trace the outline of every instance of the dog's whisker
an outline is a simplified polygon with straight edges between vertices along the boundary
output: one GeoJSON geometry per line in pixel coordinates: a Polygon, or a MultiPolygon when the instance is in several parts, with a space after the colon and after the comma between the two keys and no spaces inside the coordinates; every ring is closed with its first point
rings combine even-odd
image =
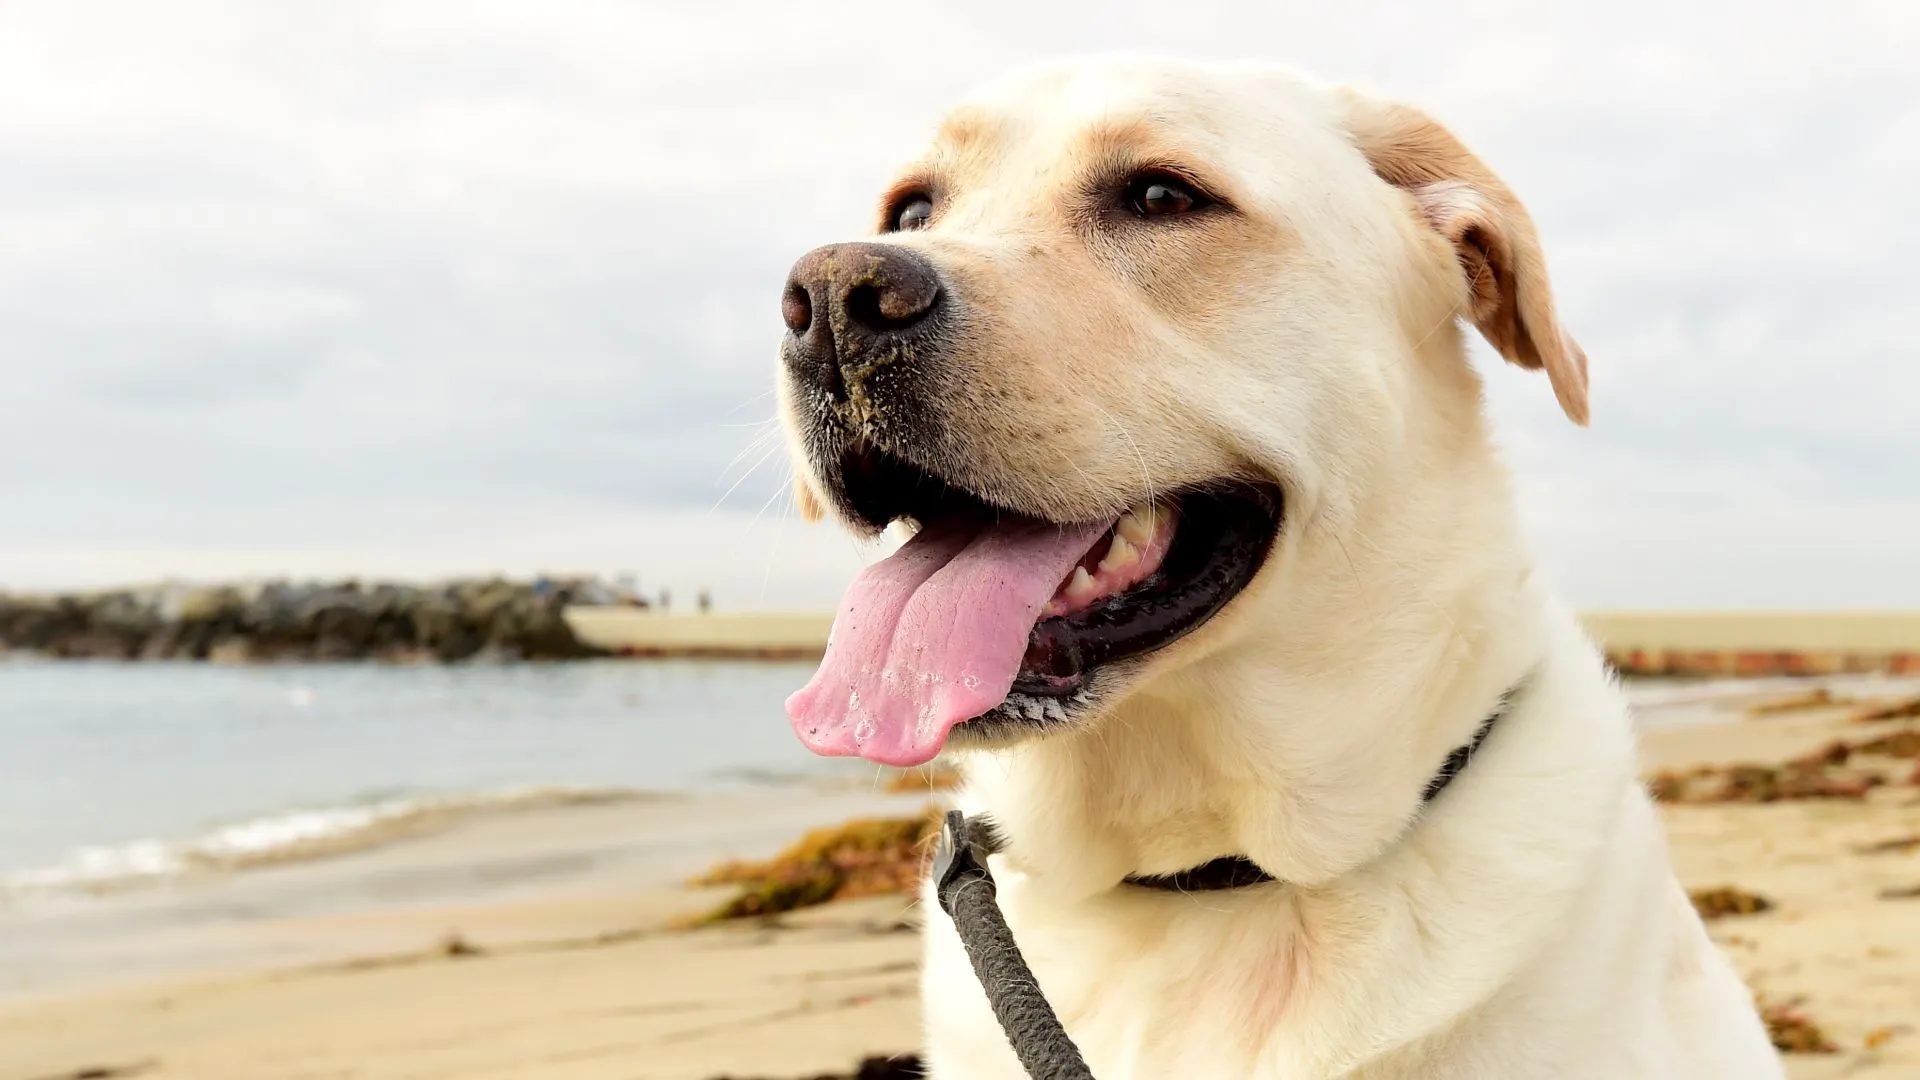
{"type": "Polygon", "coordinates": [[[1145,503],[1150,506],[1156,502],[1156,493],[1147,459],[1138,443],[1122,423],[1105,407],[1089,396],[1086,401],[1100,412],[1104,423],[1110,424],[1131,449],[1140,467],[1142,481],[1145,491],[1145,503]]]}
{"type": "Polygon", "coordinates": [[[730,416],[734,413],[766,398],[772,396],[776,391],[772,386],[752,396],[727,409],[723,416],[730,416]]]}
{"type": "MultiPolygon", "coordinates": [[[[763,608],[767,602],[767,596],[770,586],[772,567],[778,560],[787,524],[791,519],[792,503],[789,495],[795,482],[795,478],[790,469],[787,479],[773,495],[774,500],[783,500],[781,513],[775,524],[772,548],[763,564],[763,576],[759,602],[763,608]]],[[[764,505],[755,520],[767,510],[764,505]]]]}
{"type": "Polygon", "coordinates": [[[780,432],[777,421],[770,419],[751,426],[761,428],[757,435],[741,447],[720,473],[722,479],[748,457],[763,450],[769,442],[778,439],[780,432]]]}
{"type": "Polygon", "coordinates": [[[724,504],[740,486],[753,476],[755,472],[778,453],[779,449],[777,445],[768,449],[759,459],[728,487],[726,491],[711,505],[703,516],[708,518],[724,504]]]}

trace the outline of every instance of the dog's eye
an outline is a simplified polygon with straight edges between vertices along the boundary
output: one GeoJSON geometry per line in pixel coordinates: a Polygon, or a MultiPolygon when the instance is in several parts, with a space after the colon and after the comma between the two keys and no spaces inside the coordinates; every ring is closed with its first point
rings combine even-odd
{"type": "Polygon", "coordinates": [[[1128,183],[1125,195],[1127,206],[1140,217],[1155,217],[1187,213],[1204,208],[1211,201],[1187,182],[1164,172],[1147,172],[1136,175],[1128,183]]]}
{"type": "Polygon", "coordinates": [[[888,216],[888,231],[909,231],[923,228],[928,224],[933,212],[933,204],[931,198],[924,194],[916,193],[904,197],[895,204],[888,216]]]}

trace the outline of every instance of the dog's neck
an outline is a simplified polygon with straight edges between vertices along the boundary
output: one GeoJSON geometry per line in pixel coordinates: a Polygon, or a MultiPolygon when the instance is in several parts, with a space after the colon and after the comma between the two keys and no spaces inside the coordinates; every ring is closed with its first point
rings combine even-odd
{"type": "Polygon", "coordinates": [[[1225,855],[1246,855],[1275,878],[1308,885],[1329,881],[1372,861],[1395,842],[1418,810],[1424,788],[1450,752],[1467,741],[1500,698],[1540,662],[1541,625],[1549,602],[1530,579],[1501,471],[1489,462],[1486,469],[1462,471],[1382,513],[1362,507],[1343,538],[1312,536],[1313,520],[1273,555],[1276,562],[1244,606],[1265,615],[1237,617],[1227,629],[1233,639],[1200,643],[1208,655],[1182,670],[1156,673],[1098,726],[969,756],[964,808],[991,815],[1008,840],[1006,859],[1060,896],[1093,896],[1132,875],[1173,873],[1225,855]],[[1465,498],[1456,488],[1475,476],[1491,476],[1498,497],[1465,498]],[[1465,520],[1457,507],[1490,507],[1484,520],[1465,520]],[[1433,550],[1431,562],[1407,555],[1433,550]]]}

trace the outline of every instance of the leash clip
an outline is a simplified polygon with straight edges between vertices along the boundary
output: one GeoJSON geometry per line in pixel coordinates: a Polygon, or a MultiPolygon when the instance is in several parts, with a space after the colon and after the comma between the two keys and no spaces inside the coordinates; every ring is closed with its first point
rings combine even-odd
{"type": "Polygon", "coordinates": [[[936,885],[936,894],[943,909],[951,916],[953,912],[952,899],[956,887],[964,877],[972,875],[992,886],[992,877],[984,862],[984,854],[976,848],[972,835],[972,824],[960,810],[949,810],[945,814],[934,857],[933,874],[936,885]]]}

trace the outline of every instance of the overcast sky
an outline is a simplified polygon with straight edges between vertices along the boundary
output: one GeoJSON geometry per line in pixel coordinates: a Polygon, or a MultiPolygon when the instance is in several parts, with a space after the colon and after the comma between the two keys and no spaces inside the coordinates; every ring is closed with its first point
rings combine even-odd
{"type": "Polygon", "coordinates": [[[709,583],[728,607],[829,605],[861,555],[838,535],[787,521],[784,461],[755,465],[778,338],[778,285],[799,252],[860,231],[878,190],[959,92],[1014,64],[1066,52],[1131,49],[1279,60],[1397,94],[1436,112],[1510,180],[1539,219],[1566,319],[1592,358],[1594,428],[1565,425],[1542,378],[1489,367],[1498,429],[1521,479],[1526,518],[1546,566],[1580,605],[1920,606],[1920,197],[1920,12],[1910,0],[1849,3],[1502,3],[832,3],[74,2],[0,8],[0,586],[47,586],[178,576],[628,569],[683,592],[709,583]]]}

